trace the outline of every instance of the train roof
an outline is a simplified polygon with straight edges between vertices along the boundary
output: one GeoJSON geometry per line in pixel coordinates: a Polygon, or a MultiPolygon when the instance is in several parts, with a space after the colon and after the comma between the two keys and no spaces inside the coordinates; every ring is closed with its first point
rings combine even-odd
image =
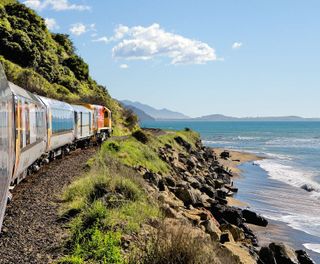
{"type": "Polygon", "coordinates": [[[97,108],[101,109],[99,108],[104,108],[106,111],[111,112],[111,110],[106,107],[101,105],[90,104],[86,103],[88,104],[83,104],[85,107],[90,109],[93,110],[97,108]]]}
{"type": "Polygon", "coordinates": [[[64,102],[49,98],[44,97],[42,96],[38,96],[44,104],[48,107],[56,109],[60,109],[74,111],[73,107],[69,104],[64,102]]]}
{"type": "Polygon", "coordinates": [[[38,102],[39,104],[43,104],[35,95],[28,91],[10,82],[7,83],[9,83],[9,87],[10,89],[15,95],[23,97],[30,100],[38,102]]]}
{"type": "Polygon", "coordinates": [[[77,112],[91,113],[93,112],[89,109],[81,105],[71,105],[76,112],[77,112]]]}

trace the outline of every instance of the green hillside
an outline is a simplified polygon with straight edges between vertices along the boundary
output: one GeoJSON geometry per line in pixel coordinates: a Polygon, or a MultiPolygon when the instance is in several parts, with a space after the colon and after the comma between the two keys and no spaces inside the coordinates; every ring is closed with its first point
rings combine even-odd
{"type": "Polygon", "coordinates": [[[113,120],[115,124],[115,134],[125,134],[136,127],[136,119],[132,114],[132,112],[124,110],[116,100],[112,99],[105,87],[100,85],[90,77],[88,66],[81,57],[76,54],[74,46],[68,35],[62,34],[53,34],[47,29],[44,19],[39,16],[32,10],[24,5],[19,3],[14,0],[0,0],[0,61],[4,66],[8,79],[18,85],[28,90],[37,94],[65,101],[71,103],[76,103],[85,102],[104,105],[111,109],[113,113],[113,120]]]}

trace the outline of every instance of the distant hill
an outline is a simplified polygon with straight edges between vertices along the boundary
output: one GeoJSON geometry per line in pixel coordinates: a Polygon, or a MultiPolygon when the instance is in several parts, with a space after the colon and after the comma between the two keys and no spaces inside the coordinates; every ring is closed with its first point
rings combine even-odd
{"type": "Polygon", "coordinates": [[[232,117],[219,114],[215,114],[211,115],[208,115],[196,118],[191,119],[197,121],[320,121],[320,118],[305,118],[297,116],[289,116],[271,117],[246,117],[240,118],[236,117],[232,117]]]}
{"type": "Polygon", "coordinates": [[[147,114],[143,111],[131,105],[126,105],[122,103],[125,108],[130,109],[138,116],[140,122],[143,121],[155,121],[156,119],[151,116],[147,114]]]}
{"type": "Polygon", "coordinates": [[[142,111],[155,119],[168,120],[176,120],[185,119],[189,119],[191,118],[181,113],[169,110],[164,108],[165,109],[157,109],[145,104],[143,104],[139,102],[133,102],[128,100],[124,100],[120,102],[127,106],[132,106],[142,111]]]}

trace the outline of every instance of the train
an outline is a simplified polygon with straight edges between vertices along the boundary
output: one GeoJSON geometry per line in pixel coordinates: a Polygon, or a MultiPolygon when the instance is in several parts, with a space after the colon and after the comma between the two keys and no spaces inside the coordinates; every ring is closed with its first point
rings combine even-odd
{"type": "Polygon", "coordinates": [[[8,81],[0,63],[0,232],[9,195],[10,195],[9,188],[18,184],[30,174],[39,171],[42,166],[57,158],[60,158],[78,148],[85,148],[92,144],[99,144],[106,140],[112,134],[112,113],[107,107],[99,105],[89,104],[81,104],[75,105],[34,94],[8,81]]]}

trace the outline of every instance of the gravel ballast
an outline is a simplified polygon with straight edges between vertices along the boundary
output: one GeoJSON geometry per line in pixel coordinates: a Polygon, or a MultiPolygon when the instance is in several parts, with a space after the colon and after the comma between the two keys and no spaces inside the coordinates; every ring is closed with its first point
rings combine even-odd
{"type": "Polygon", "coordinates": [[[30,176],[20,184],[13,190],[13,201],[8,205],[2,231],[0,235],[0,263],[10,264],[27,263],[51,263],[62,255],[62,248],[67,236],[67,231],[64,225],[59,219],[58,215],[59,203],[59,198],[64,187],[71,183],[72,180],[82,175],[85,171],[85,165],[88,159],[96,153],[97,147],[83,150],[78,150],[65,157],[61,160],[57,160],[42,168],[40,172],[30,176]]]}

